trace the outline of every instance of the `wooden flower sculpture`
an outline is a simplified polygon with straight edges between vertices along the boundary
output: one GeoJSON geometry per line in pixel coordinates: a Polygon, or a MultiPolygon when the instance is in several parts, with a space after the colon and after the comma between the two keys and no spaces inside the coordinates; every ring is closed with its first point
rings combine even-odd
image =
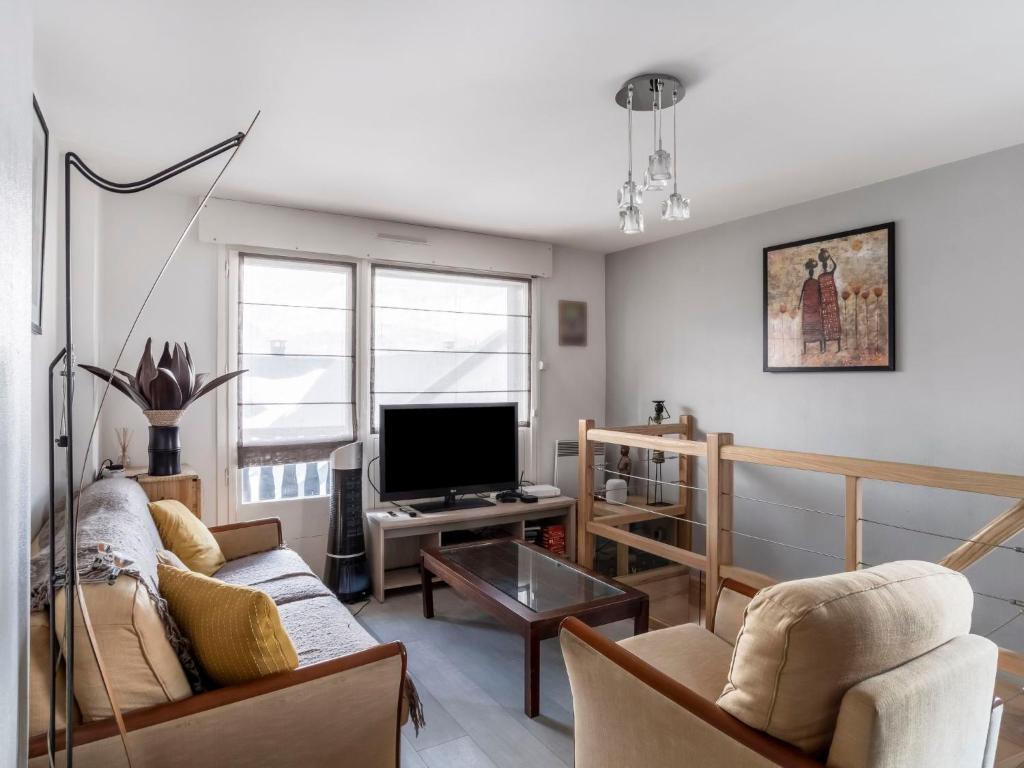
{"type": "Polygon", "coordinates": [[[154,364],[152,353],[152,339],[148,338],[134,376],[120,369],[112,373],[99,367],[84,364],[80,366],[120,391],[140,407],[153,426],[171,426],[176,425],[183,411],[199,398],[246,371],[239,370],[224,374],[207,381],[208,374],[195,373],[193,362],[187,343],[183,345],[175,343],[172,351],[169,341],[165,343],[162,354],[158,362],[154,364]]]}

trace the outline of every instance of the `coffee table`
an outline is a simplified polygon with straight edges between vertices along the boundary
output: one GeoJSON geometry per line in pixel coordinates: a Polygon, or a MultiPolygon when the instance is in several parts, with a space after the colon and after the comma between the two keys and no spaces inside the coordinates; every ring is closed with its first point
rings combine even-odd
{"type": "Polygon", "coordinates": [[[462,596],[470,600],[521,635],[524,640],[524,710],[530,718],[539,713],[539,645],[541,640],[557,636],[562,619],[573,616],[593,626],[630,618],[634,618],[634,634],[647,632],[649,616],[648,596],[644,593],[562,559],[547,550],[517,539],[498,539],[441,547],[421,548],[421,564],[423,611],[425,618],[433,618],[433,576],[437,576],[462,596]]]}

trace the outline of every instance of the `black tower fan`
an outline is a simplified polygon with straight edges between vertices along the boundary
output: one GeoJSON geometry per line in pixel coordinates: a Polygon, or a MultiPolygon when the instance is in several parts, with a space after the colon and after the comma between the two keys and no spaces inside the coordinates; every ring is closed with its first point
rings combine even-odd
{"type": "Polygon", "coordinates": [[[330,498],[330,522],[325,570],[325,583],[341,601],[348,603],[366,599],[371,591],[366,558],[362,522],[361,478],[362,474],[362,447],[360,441],[337,448],[330,456],[329,494],[330,498]]]}

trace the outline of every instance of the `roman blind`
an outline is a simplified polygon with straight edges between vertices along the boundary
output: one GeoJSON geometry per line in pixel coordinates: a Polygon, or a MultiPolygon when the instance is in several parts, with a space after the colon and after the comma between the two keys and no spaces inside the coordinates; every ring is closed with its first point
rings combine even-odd
{"type": "Polygon", "coordinates": [[[240,467],[266,466],[323,460],[337,446],[355,439],[354,370],[354,268],[351,264],[303,259],[240,254],[238,364],[249,371],[240,378],[238,389],[238,463],[240,467]]]}
{"type": "Polygon", "coordinates": [[[521,425],[529,424],[530,392],[530,282],[526,280],[407,268],[374,266],[372,279],[371,407],[373,430],[377,429],[381,404],[429,403],[518,402],[521,425]]]}

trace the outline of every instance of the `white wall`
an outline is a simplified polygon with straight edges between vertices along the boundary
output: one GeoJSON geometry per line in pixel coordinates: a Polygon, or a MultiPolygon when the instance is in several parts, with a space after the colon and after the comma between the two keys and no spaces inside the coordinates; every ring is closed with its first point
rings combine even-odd
{"type": "Polygon", "coordinates": [[[0,127],[0,469],[0,621],[0,764],[13,766],[24,763],[27,731],[26,711],[28,584],[30,409],[31,344],[30,339],[32,212],[32,48],[31,5],[25,0],[0,0],[0,127]]]}
{"type": "MultiPolygon", "coordinates": [[[[198,202],[193,197],[149,191],[135,195],[105,195],[101,206],[100,233],[102,254],[98,275],[98,324],[100,335],[98,358],[90,361],[107,369],[111,368],[140,305],[166,257],[198,202]]],[[[164,341],[187,342],[198,371],[216,371],[217,337],[217,246],[200,242],[194,229],[171,263],[132,335],[119,367],[133,373],[149,336],[154,340],[154,357],[158,360],[164,341]]],[[[183,462],[192,465],[202,476],[204,509],[213,512],[216,502],[216,429],[215,398],[212,394],[191,405],[180,422],[183,462]]],[[[102,419],[99,454],[103,458],[116,458],[119,453],[114,428],[127,427],[134,432],[130,450],[133,465],[148,465],[148,424],[138,407],[117,391],[111,389],[102,419]]],[[[98,390],[104,385],[97,379],[98,390]]]]}
{"type": "MultiPolygon", "coordinates": [[[[64,334],[57,305],[63,305],[63,293],[58,294],[57,279],[58,263],[63,264],[63,241],[58,235],[59,205],[62,209],[62,181],[61,154],[51,128],[47,207],[41,324],[42,333],[31,336],[31,500],[31,531],[35,533],[48,513],[48,453],[53,443],[48,438],[48,366],[63,345],[64,334]]],[[[63,488],[63,464],[58,460],[55,467],[59,472],[55,489],[59,498],[63,488]]],[[[60,393],[60,379],[55,376],[55,392],[60,393]]],[[[40,94],[41,106],[46,116],[45,97],[40,94]]],[[[60,417],[57,410],[55,421],[60,417]]]]}
{"type": "MultiPolygon", "coordinates": [[[[534,321],[540,323],[538,359],[544,360],[546,370],[538,375],[540,406],[537,421],[539,432],[538,481],[550,481],[554,439],[575,437],[580,414],[602,418],[604,407],[604,265],[602,255],[555,247],[550,277],[539,278],[534,321]],[[587,300],[589,313],[589,345],[585,348],[559,347],[557,343],[557,299],[587,300]]],[[[93,361],[80,354],[81,360],[109,368],[144,292],[196,202],[194,198],[165,192],[152,191],[134,196],[105,195],[100,206],[98,296],[99,355],[93,361]]],[[[207,224],[187,238],[156,292],[129,345],[121,367],[133,371],[147,337],[188,341],[198,367],[211,371],[216,369],[218,321],[218,243],[210,242],[217,233],[207,224]]],[[[216,398],[213,394],[190,407],[181,421],[182,460],[199,471],[204,483],[204,516],[213,521],[216,504],[217,463],[216,398]]],[[[117,456],[114,427],[126,426],[134,430],[132,463],[146,465],[147,425],[138,408],[114,391],[106,404],[100,437],[100,458],[117,456]]],[[[316,500],[305,505],[292,526],[286,521],[286,534],[315,570],[322,568],[326,526],[326,501],[316,500]]],[[[276,514],[264,505],[255,505],[247,515],[276,514]]],[[[344,242],[344,231],[333,231],[332,249],[344,242]]],[[[281,209],[274,209],[290,227],[295,218],[281,209]]],[[[220,216],[218,233],[232,222],[220,216]]],[[[454,237],[458,234],[435,230],[439,237],[454,237]]]]}
{"type": "MultiPolygon", "coordinates": [[[[607,256],[608,416],[612,422],[644,422],[653,397],[667,398],[670,407],[691,409],[702,431],[734,431],[736,443],[1020,474],[1024,473],[1024,299],[1024,145],[607,256]],[[890,373],[762,373],[762,247],[888,221],[896,220],[897,371],[890,373]]],[[[965,537],[1013,502],[950,492],[898,491],[884,484],[869,483],[865,516],[965,537]]],[[[842,554],[842,520],[770,505],[738,501],[736,529],[823,551],[842,554]]],[[[780,470],[737,470],[736,493],[842,513],[842,480],[780,470]]],[[[737,538],[737,562],[782,577],[828,572],[842,567],[834,560],[737,538]]],[[[872,562],[911,556],[936,560],[958,543],[867,524],[865,528],[865,559],[872,562]]],[[[977,590],[1024,599],[1024,556],[1002,550],[968,571],[977,590]]],[[[1014,614],[1013,607],[978,597],[975,629],[987,631],[1014,614]]],[[[992,637],[1006,646],[1024,647],[1024,618],[992,637]]]]}

